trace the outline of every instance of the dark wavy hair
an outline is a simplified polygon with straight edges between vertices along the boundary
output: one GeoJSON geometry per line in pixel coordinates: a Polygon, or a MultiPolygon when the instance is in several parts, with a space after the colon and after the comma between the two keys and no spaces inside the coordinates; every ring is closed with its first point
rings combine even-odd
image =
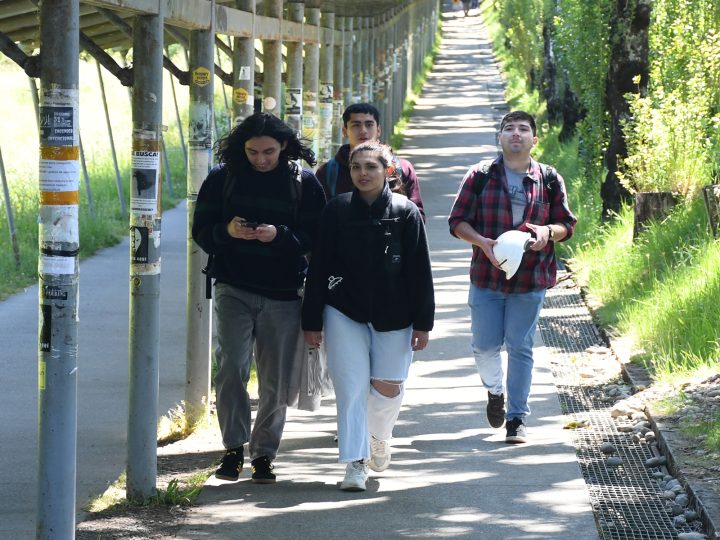
{"type": "Polygon", "coordinates": [[[527,121],[531,128],[533,136],[537,136],[537,132],[536,123],[534,117],[528,113],[524,111],[520,110],[516,110],[508,113],[502,118],[500,125],[500,133],[506,124],[510,122],[523,121],[527,121]]]}
{"type": "Polygon", "coordinates": [[[368,141],[358,145],[350,152],[349,159],[350,164],[354,156],[359,153],[364,152],[370,152],[377,153],[378,159],[385,169],[385,180],[389,183],[391,191],[405,195],[405,189],[401,178],[402,172],[397,169],[401,166],[399,161],[393,153],[391,147],[382,143],[375,141],[368,141]]]}
{"type": "Polygon", "coordinates": [[[225,164],[231,173],[238,174],[250,167],[245,150],[245,144],[250,138],[266,136],[271,137],[281,143],[287,143],[285,148],[280,152],[280,165],[285,165],[294,174],[298,173],[297,166],[294,160],[302,159],[312,167],[317,163],[314,152],[310,148],[297,134],[294,130],[277,117],[264,111],[249,116],[234,128],[225,136],[219,139],[215,144],[215,152],[219,162],[225,164]]]}

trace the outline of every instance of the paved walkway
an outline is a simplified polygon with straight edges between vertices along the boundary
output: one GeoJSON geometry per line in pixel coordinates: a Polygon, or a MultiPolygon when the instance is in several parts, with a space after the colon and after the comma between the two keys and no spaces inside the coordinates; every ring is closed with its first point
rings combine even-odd
{"type": "Polygon", "coordinates": [[[229,539],[244,536],[279,539],[316,538],[330,539],[399,538],[598,538],[588,496],[562,416],[550,367],[550,357],[538,335],[535,352],[537,364],[531,398],[533,414],[529,421],[529,444],[516,446],[504,444],[504,430],[490,429],[484,415],[486,393],[481,387],[469,347],[469,311],[467,305],[469,246],[447,234],[447,215],[463,173],[474,162],[495,152],[495,126],[505,107],[500,75],[491,55],[491,49],[478,18],[461,16],[446,19],[442,52],[415,111],[401,155],[410,159],[418,170],[426,209],[437,297],[437,320],[428,348],[416,356],[407,385],[406,399],[393,438],[393,463],[385,473],[372,474],[366,493],[344,493],[337,488],[345,467],[337,463],[337,449],[333,441],[335,415],[332,401],[316,413],[291,412],[276,465],[277,485],[252,485],[247,467],[238,482],[222,482],[211,477],[177,537],[184,539],[229,539]]]}
{"type": "MultiPolygon", "coordinates": [[[[223,483],[211,478],[177,538],[191,539],[256,538],[560,538],[597,538],[588,496],[562,416],[550,368],[550,356],[538,335],[528,445],[505,445],[504,430],[489,429],[484,416],[485,399],[469,348],[469,312],[466,304],[470,247],[448,235],[446,218],[461,177],[470,164],[495,152],[495,127],[505,108],[500,76],[479,18],[453,14],[446,19],[443,47],[409,127],[401,154],[414,162],[422,183],[437,293],[437,320],[428,349],[416,355],[393,445],[393,464],[385,473],[372,475],[367,493],[349,494],[336,489],[343,473],[334,442],[334,406],[330,400],[318,413],[292,411],[277,464],[278,483],[268,487],[251,484],[246,471],[238,483],[223,483]]],[[[92,495],[100,493],[125,469],[127,409],[128,240],[82,263],[79,348],[78,465],[78,508],[92,495]]],[[[0,304],[1,356],[0,466],[0,538],[31,538],[35,530],[37,447],[37,287],[33,287],[0,304]]],[[[185,212],[180,207],[164,214],[162,252],[160,411],[166,411],[183,398],[184,362],[185,212]]]]}

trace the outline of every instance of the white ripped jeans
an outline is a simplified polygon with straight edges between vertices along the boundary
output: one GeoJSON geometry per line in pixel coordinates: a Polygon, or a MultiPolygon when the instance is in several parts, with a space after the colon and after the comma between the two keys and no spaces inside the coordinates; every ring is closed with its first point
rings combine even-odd
{"type": "Polygon", "coordinates": [[[391,438],[394,425],[398,417],[404,393],[402,384],[407,378],[413,355],[411,345],[412,328],[383,332],[376,331],[371,324],[354,321],[335,308],[326,305],[324,312],[324,335],[329,373],[333,383],[336,397],[339,455],[339,461],[344,463],[370,458],[369,439],[371,435],[379,439],[387,440],[391,438]],[[392,381],[400,384],[400,393],[392,398],[384,396],[372,387],[371,380],[392,381]]]}

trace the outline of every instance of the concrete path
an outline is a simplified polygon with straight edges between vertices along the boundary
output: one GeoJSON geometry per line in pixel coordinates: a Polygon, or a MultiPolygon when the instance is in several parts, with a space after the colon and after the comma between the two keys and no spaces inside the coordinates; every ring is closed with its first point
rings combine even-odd
{"type": "Polygon", "coordinates": [[[337,462],[334,404],[330,401],[317,413],[291,412],[276,466],[279,481],[274,485],[252,485],[247,467],[238,482],[222,482],[211,477],[177,537],[184,539],[226,539],[248,537],[261,539],[470,538],[524,538],[583,539],[598,538],[587,492],[563,420],[550,368],[549,356],[538,335],[536,343],[536,371],[531,396],[532,415],[528,423],[529,444],[512,446],[504,443],[504,430],[490,429],[484,415],[486,392],[482,389],[470,351],[469,312],[467,305],[469,246],[449,236],[446,219],[461,178],[471,164],[494,153],[496,125],[505,109],[501,78],[492,56],[490,46],[479,18],[449,13],[445,21],[442,52],[417,105],[400,155],[413,161],[420,177],[428,221],[427,227],[432,251],[438,310],[429,348],[417,355],[408,381],[404,406],[394,433],[392,466],[384,473],[372,474],[366,493],[346,493],[337,489],[345,468],[337,462]]]}
{"type": "MultiPolygon", "coordinates": [[[[129,293],[129,244],[127,238],[117,246],[103,250],[93,257],[80,263],[80,282],[78,384],[77,501],[78,510],[92,497],[102,493],[125,470],[128,415],[128,327],[129,293]]],[[[37,367],[38,289],[34,286],[0,303],[0,368],[0,533],[0,539],[34,538],[36,526],[38,438],[38,376],[37,367]]],[[[184,399],[185,363],[186,211],[183,204],[163,215],[160,342],[160,385],[159,414],[163,414],[184,399]]]]}

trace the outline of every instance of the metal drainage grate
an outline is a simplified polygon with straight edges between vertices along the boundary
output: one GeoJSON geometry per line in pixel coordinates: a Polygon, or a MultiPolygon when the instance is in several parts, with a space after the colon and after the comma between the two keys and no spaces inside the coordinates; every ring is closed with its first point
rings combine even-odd
{"type": "MultiPolygon", "coordinates": [[[[663,492],[653,475],[657,471],[667,472],[660,468],[646,468],[645,462],[656,455],[652,447],[643,442],[634,444],[630,434],[618,432],[618,422],[610,415],[611,407],[596,396],[597,388],[575,384],[577,377],[574,367],[569,364],[552,363],[562,410],[574,422],[588,422],[588,427],[572,430],[572,437],[581,471],[586,482],[600,538],[605,539],[672,539],[682,532],[693,532],[693,527],[675,528],[671,515],[664,505],[663,492]],[[607,457],[598,450],[604,441],[612,443],[616,449],[615,455],[622,459],[622,465],[614,467],[607,464],[607,457]]],[[[561,284],[548,292],[539,325],[545,344],[553,348],[561,361],[563,356],[587,357],[586,349],[603,343],[577,291],[561,284]]]]}

